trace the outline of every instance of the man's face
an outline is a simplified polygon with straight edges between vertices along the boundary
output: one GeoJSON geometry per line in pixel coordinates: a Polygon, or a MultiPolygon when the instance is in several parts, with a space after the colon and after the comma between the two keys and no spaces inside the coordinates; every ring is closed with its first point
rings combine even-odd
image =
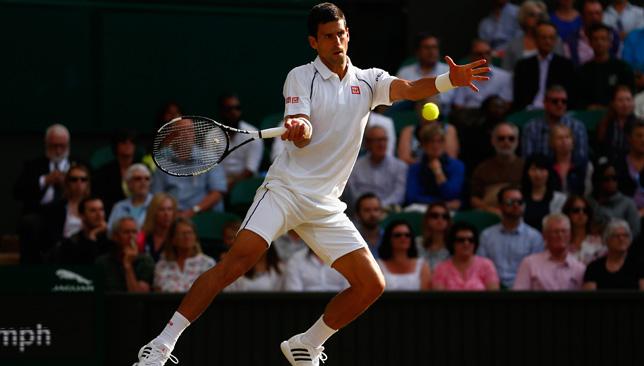
{"type": "Polygon", "coordinates": [[[558,152],[556,153],[564,154],[573,150],[573,138],[571,133],[569,129],[561,128],[556,128],[552,133],[552,138],[551,142],[553,151],[558,152]]]}
{"type": "Polygon", "coordinates": [[[132,243],[135,243],[136,237],[138,231],[137,226],[135,221],[130,219],[125,220],[121,221],[120,226],[118,230],[114,231],[112,238],[115,243],[121,248],[132,245],[132,243]]]}
{"type": "Polygon", "coordinates": [[[372,228],[378,225],[382,218],[382,210],[381,205],[379,199],[375,198],[366,198],[361,201],[360,206],[358,213],[358,217],[361,222],[365,227],[372,228]]]}
{"type": "Polygon", "coordinates": [[[570,242],[570,228],[569,223],[565,220],[557,219],[559,220],[552,220],[544,227],[543,231],[546,247],[554,254],[559,254],[566,250],[570,242]]]}
{"type": "Polygon", "coordinates": [[[127,182],[128,188],[134,196],[144,197],[149,193],[150,185],[150,174],[142,170],[136,170],[127,182]]]}
{"type": "Polygon", "coordinates": [[[174,131],[170,138],[169,143],[171,147],[175,152],[177,157],[180,159],[186,160],[191,158],[193,149],[196,143],[195,139],[194,122],[190,119],[183,119],[176,122],[175,123],[174,131]]]}
{"type": "Polygon", "coordinates": [[[426,155],[430,158],[439,158],[445,151],[445,137],[441,135],[435,135],[428,140],[424,142],[422,142],[421,146],[426,155]]]}
{"type": "Polygon", "coordinates": [[[562,117],[566,114],[567,110],[568,97],[566,91],[551,91],[546,94],[544,101],[544,107],[546,114],[552,117],[557,119],[562,117]]]}
{"type": "Polygon", "coordinates": [[[498,155],[510,156],[513,155],[517,147],[518,143],[518,137],[514,129],[508,125],[502,124],[497,127],[494,132],[492,139],[492,143],[498,155]]]}
{"type": "Polygon", "coordinates": [[[492,50],[488,43],[479,41],[473,44],[471,52],[472,61],[478,60],[483,58],[487,60],[488,64],[491,65],[492,61],[492,50]]]}
{"type": "Polygon", "coordinates": [[[84,226],[89,230],[99,227],[105,220],[105,214],[103,204],[101,200],[98,199],[85,202],[85,209],[81,217],[84,226]]]}
{"type": "Polygon", "coordinates": [[[54,133],[50,133],[46,140],[45,144],[46,150],[46,155],[49,160],[56,161],[61,161],[68,156],[69,148],[69,138],[66,134],[54,133]]]}
{"type": "Polygon", "coordinates": [[[524,203],[522,193],[518,190],[513,189],[505,192],[503,196],[503,200],[500,205],[501,211],[503,216],[510,219],[519,219],[523,216],[524,210],[524,203]]]}
{"type": "Polygon", "coordinates": [[[550,25],[546,24],[542,24],[537,27],[536,34],[536,40],[537,48],[539,52],[543,57],[553,52],[557,39],[557,33],[556,28],[550,25]]]}
{"type": "Polygon", "coordinates": [[[635,107],[634,99],[632,93],[625,90],[621,90],[616,93],[612,103],[618,117],[624,118],[629,116],[629,115],[633,114],[635,107]]]}
{"type": "Polygon", "coordinates": [[[128,139],[117,143],[116,146],[116,154],[118,158],[125,159],[133,159],[136,147],[136,146],[133,141],[128,139]]]}
{"type": "Polygon", "coordinates": [[[601,3],[597,2],[595,3],[591,2],[589,3],[585,3],[583,7],[582,14],[582,19],[585,26],[588,27],[591,25],[601,23],[603,19],[603,9],[601,3]]]}
{"type": "Polygon", "coordinates": [[[320,24],[318,24],[318,28],[317,37],[308,37],[311,47],[315,49],[322,60],[328,65],[332,67],[340,67],[346,65],[349,39],[349,29],[346,25],[344,20],[339,20],[320,24]]]}
{"type": "Polygon", "coordinates": [[[644,153],[644,127],[635,127],[631,132],[629,138],[629,143],[633,151],[641,154],[644,153]]]}
{"type": "Polygon", "coordinates": [[[241,118],[241,104],[238,98],[234,97],[224,99],[220,107],[220,111],[224,124],[235,126],[237,125],[241,118]]]}
{"type": "Polygon", "coordinates": [[[604,55],[608,54],[611,46],[611,36],[606,30],[602,29],[598,29],[593,32],[590,36],[590,43],[595,55],[604,55]]]}
{"type": "Polygon", "coordinates": [[[366,146],[367,151],[375,158],[382,158],[386,155],[387,149],[388,138],[386,133],[384,129],[376,127],[369,129],[366,134],[365,138],[366,146]]]}
{"type": "Polygon", "coordinates": [[[84,170],[77,167],[69,170],[66,177],[66,189],[70,196],[79,198],[85,196],[89,194],[89,176],[84,170]]]}
{"type": "Polygon", "coordinates": [[[418,46],[417,53],[417,57],[421,65],[427,67],[433,67],[438,62],[440,54],[439,45],[438,40],[434,37],[428,37],[421,41],[418,46]]]}

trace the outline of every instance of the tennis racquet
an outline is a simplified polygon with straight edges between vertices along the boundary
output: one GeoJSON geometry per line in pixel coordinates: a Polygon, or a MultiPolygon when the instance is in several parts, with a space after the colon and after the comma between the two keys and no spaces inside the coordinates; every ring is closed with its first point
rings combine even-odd
{"type": "Polygon", "coordinates": [[[270,138],[280,136],[287,130],[284,126],[256,131],[241,130],[224,125],[206,117],[196,116],[180,116],[163,125],[157,132],[154,139],[152,153],[155,164],[163,171],[174,176],[193,176],[205,173],[218,164],[232,152],[242,146],[258,138],[270,138]],[[250,138],[235,146],[230,146],[230,132],[235,133],[248,134],[250,138]]]}

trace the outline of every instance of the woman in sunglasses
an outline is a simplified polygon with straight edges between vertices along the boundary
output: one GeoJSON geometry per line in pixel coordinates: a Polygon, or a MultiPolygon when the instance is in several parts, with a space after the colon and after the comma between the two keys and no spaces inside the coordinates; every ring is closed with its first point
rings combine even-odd
{"type": "Polygon", "coordinates": [[[413,242],[414,234],[411,226],[408,222],[401,220],[395,220],[387,225],[384,233],[382,242],[378,250],[379,254],[378,263],[384,275],[386,284],[386,290],[391,291],[409,291],[428,290],[431,285],[431,274],[429,266],[424,260],[418,258],[418,252],[416,246],[413,242]]]}
{"type": "Polygon", "coordinates": [[[566,195],[561,192],[556,191],[556,177],[554,172],[551,167],[551,162],[545,155],[537,154],[529,157],[525,162],[522,180],[521,188],[525,203],[524,219],[525,223],[540,231],[542,227],[542,219],[547,215],[551,213],[560,212],[563,205],[566,199],[566,195]]]}
{"type": "Polygon", "coordinates": [[[452,256],[451,259],[442,262],[435,270],[432,281],[432,288],[439,290],[499,290],[500,284],[498,275],[492,261],[486,258],[475,255],[479,244],[478,239],[478,232],[474,226],[465,222],[458,222],[453,225],[449,232],[447,244],[447,248],[452,256]]]}
{"type": "Polygon", "coordinates": [[[600,226],[603,227],[613,218],[617,218],[622,219],[629,223],[633,237],[638,237],[640,229],[640,220],[639,213],[633,199],[621,193],[619,188],[617,171],[613,163],[600,159],[600,163],[593,174],[593,195],[588,199],[594,211],[597,215],[597,219],[600,226]]]}
{"type": "Polygon", "coordinates": [[[569,253],[578,260],[586,265],[592,261],[605,253],[606,249],[602,242],[600,236],[593,233],[593,228],[594,218],[593,211],[587,199],[582,196],[576,195],[572,195],[566,201],[563,207],[562,212],[570,218],[571,226],[571,237],[569,253]]]}
{"type": "Polygon", "coordinates": [[[450,254],[446,247],[446,239],[447,233],[451,224],[451,216],[447,207],[444,202],[437,202],[429,205],[424,215],[422,228],[424,233],[416,239],[416,244],[418,251],[419,257],[424,258],[432,270],[441,262],[449,258],[450,254]]]}

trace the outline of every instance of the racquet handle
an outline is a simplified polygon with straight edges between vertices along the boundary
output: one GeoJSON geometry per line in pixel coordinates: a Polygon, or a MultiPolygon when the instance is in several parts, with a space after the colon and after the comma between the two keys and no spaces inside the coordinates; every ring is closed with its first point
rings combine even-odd
{"type": "Polygon", "coordinates": [[[259,137],[262,138],[272,138],[280,136],[286,132],[288,130],[284,127],[276,127],[274,128],[265,129],[260,131],[259,132],[259,137]]]}

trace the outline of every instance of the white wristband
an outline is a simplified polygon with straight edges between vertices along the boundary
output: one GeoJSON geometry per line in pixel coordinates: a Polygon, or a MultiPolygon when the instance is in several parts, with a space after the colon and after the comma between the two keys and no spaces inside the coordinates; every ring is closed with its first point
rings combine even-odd
{"type": "Polygon", "coordinates": [[[451,82],[449,75],[449,72],[439,75],[435,80],[435,85],[437,90],[442,93],[453,89],[456,88],[451,82]]]}

